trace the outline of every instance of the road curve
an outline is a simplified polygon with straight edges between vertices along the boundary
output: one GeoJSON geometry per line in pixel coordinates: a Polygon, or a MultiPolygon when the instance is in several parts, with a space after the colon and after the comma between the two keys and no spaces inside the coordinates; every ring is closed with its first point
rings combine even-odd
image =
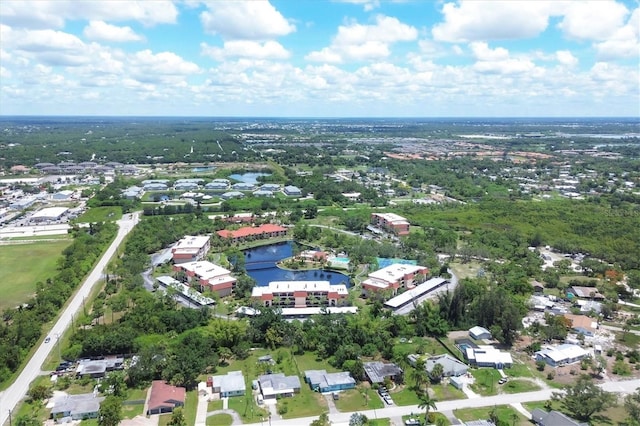
{"type": "Polygon", "coordinates": [[[28,392],[29,384],[39,375],[42,365],[57,343],[57,337],[62,335],[72,322],[72,318],[82,307],[84,301],[90,294],[94,286],[102,279],[103,271],[125,237],[139,221],[139,215],[135,213],[126,215],[118,222],[119,230],[114,240],[74,296],[50,331],[51,342],[47,343],[42,342],[23,370],[11,386],[0,395],[0,425],[4,425],[9,416],[9,410],[13,411],[18,403],[28,392]]]}

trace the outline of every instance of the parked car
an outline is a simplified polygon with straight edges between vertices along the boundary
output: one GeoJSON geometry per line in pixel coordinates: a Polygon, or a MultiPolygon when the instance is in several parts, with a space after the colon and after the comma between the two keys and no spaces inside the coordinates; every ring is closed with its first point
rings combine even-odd
{"type": "Polygon", "coordinates": [[[44,343],[49,343],[51,339],[49,336],[45,338],[44,343]]]}
{"type": "Polygon", "coordinates": [[[501,378],[498,382],[498,384],[502,385],[503,384],[507,382],[509,380],[505,377],[501,378]]]}
{"type": "Polygon", "coordinates": [[[333,400],[339,400],[339,394],[336,392],[335,391],[332,395],[333,400]]]}

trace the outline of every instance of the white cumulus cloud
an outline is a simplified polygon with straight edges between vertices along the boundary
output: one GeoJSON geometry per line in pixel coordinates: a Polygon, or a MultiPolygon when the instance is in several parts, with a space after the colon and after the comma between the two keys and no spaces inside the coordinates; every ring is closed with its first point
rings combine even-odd
{"type": "Polygon", "coordinates": [[[121,27],[109,24],[102,21],[90,21],[89,25],[85,27],[83,33],[88,39],[101,41],[114,42],[119,42],[140,41],[144,39],[143,37],[137,34],[128,26],[121,27]]]}
{"type": "Polygon", "coordinates": [[[287,20],[269,1],[263,0],[252,1],[208,2],[208,10],[201,13],[200,18],[206,33],[217,34],[228,40],[266,40],[289,34],[295,31],[296,27],[287,20]]]}
{"type": "Polygon", "coordinates": [[[389,46],[393,43],[404,41],[412,41],[417,38],[418,32],[416,28],[400,22],[397,18],[379,15],[375,19],[375,25],[366,25],[355,23],[339,26],[337,35],[333,39],[331,45],[320,50],[309,53],[304,59],[315,62],[338,63],[352,60],[359,61],[373,59],[381,59],[390,55],[389,46]]]}
{"type": "Polygon", "coordinates": [[[268,41],[264,42],[249,40],[232,40],[225,41],[223,47],[210,46],[205,43],[201,43],[201,49],[203,54],[212,58],[218,61],[222,61],[231,58],[244,58],[267,59],[288,59],[291,55],[281,44],[275,41],[268,41]]]}

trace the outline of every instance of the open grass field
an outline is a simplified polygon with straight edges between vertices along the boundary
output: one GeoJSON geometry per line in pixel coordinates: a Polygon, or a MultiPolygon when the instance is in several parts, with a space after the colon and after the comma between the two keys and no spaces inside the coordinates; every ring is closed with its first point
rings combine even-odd
{"type": "Polygon", "coordinates": [[[3,272],[3,278],[0,282],[0,311],[26,302],[35,292],[37,282],[45,282],[47,278],[53,278],[56,271],[56,263],[63,250],[71,244],[72,240],[61,240],[32,243],[4,245],[0,246],[0,268],[3,272]]]}
{"type": "Polygon", "coordinates": [[[454,414],[456,417],[464,422],[474,420],[489,419],[491,411],[495,409],[500,424],[506,424],[516,426],[531,426],[531,422],[513,408],[505,405],[505,406],[486,407],[478,408],[473,408],[458,410],[454,410],[454,414]]]}
{"type": "Polygon", "coordinates": [[[502,392],[507,393],[518,393],[534,391],[540,390],[540,387],[536,384],[530,381],[526,380],[510,380],[501,386],[502,392]]]}
{"type": "Polygon", "coordinates": [[[450,269],[454,272],[458,279],[469,278],[473,278],[477,277],[478,272],[481,268],[480,262],[476,261],[472,261],[467,263],[463,263],[456,261],[449,264],[450,269]]]}
{"type": "Polygon", "coordinates": [[[475,383],[469,386],[473,391],[483,396],[496,395],[500,386],[498,383],[501,377],[497,370],[484,368],[486,369],[481,369],[469,370],[475,379],[475,383]]]}
{"type": "Polygon", "coordinates": [[[86,212],[76,219],[77,222],[84,223],[102,222],[109,221],[114,221],[122,219],[122,210],[120,206],[107,206],[105,207],[94,207],[87,210],[86,212]]]}

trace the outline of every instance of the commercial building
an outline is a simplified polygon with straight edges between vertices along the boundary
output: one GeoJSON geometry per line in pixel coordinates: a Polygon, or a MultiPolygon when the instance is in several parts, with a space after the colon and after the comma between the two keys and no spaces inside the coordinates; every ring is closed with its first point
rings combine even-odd
{"type": "Polygon", "coordinates": [[[416,284],[420,283],[422,279],[426,278],[429,271],[426,267],[417,265],[399,264],[393,264],[369,274],[367,279],[362,282],[363,291],[367,294],[370,292],[382,291],[390,289],[394,295],[397,294],[397,290],[402,287],[408,288],[416,284]]]}
{"type": "Polygon", "coordinates": [[[210,248],[210,240],[209,236],[185,236],[175,244],[171,250],[172,254],[172,259],[175,264],[198,261],[204,258],[207,254],[210,248]]]}
{"type": "Polygon", "coordinates": [[[38,211],[33,214],[30,219],[31,222],[40,222],[55,221],[59,220],[66,214],[69,209],[65,207],[48,207],[50,208],[45,208],[38,211]]]}
{"type": "Polygon", "coordinates": [[[573,344],[562,344],[555,347],[551,346],[547,346],[535,353],[536,361],[544,361],[549,365],[553,367],[576,363],[589,356],[590,356],[589,352],[577,345],[573,344]]]}
{"type": "Polygon", "coordinates": [[[202,291],[207,290],[213,291],[217,293],[222,297],[226,296],[232,293],[234,287],[237,279],[231,275],[231,271],[207,261],[197,261],[195,262],[190,262],[177,264],[173,266],[173,270],[177,272],[184,272],[189,282],[191,282],[195,279],[200,286],[202,291]]]}
{"type": "Polygon", "coordinates": [[[287,236],[287,229],[281,226],[270,224],[264,224],[256,227],[244,227],[237,230],[221,230],[216,233],[222,238],[228,239],[235,243],[247,240],[263,239],[275,237],[287,236]]]}
{"type": "Polygon", "coordinates": [[[228,397],[245,395],[246,389],[246,385],[242,371],[230,371],[225,375],[213,376],[209,377],[208,383],[211,387],[214,394],[219,394],[221,398],[228,397]]]}
{"type": "Polygon", "coordinates": [[[51,195],[52,200],[59,201],[64,201],[69,200],[73,197],[74,191],[70,190],[62,190],[51,195]]]}
{"type": "Polygon", "coordinates": [[[300,392],[301,384],[298,376],[286,376],[282,373],[276,373],[259,376],[258,379],[258,383],[260,391],[264,399],[274,399],[279,396],[282,397],[290,397],[300,392]]]}
{"type": "Polygon", "coordinates": [[[184,407],[186,396],[186,389],[183,387],[172,386],[161,380],[155,380],[152,383],[148,405],[147,415],[170,413],[177,407],[184,407]]]}
{"type": "Polygon", "coordinates": [[[356,383],[355,381],[349,372],[345,372],[327,373],[326,370],[307,370],[305,373],[305,382],[309,383],[310,387],[315,391],[323,393],[326,392],[333,392],[355,388],[356,383]]]}
{"type": "Polygon", "coordinates": [[[410,224],[407,219],[401,216],[394,213],[372,213],[371,218],[371,224],[388,232],[394,233],[399,236],[406,235],[409,233],[410,224]]]}
{"type": "Polygon", "coordinates": [[[267,286],[257,286],[252,289],[252,299],[258,301],[264,306],[272,306],[296,308],[304,308],[310,306],[344,306],[347,302],[348,292],[347,287],[343,284],[334,285],[327,281],[273,281],[267,286]]]}

